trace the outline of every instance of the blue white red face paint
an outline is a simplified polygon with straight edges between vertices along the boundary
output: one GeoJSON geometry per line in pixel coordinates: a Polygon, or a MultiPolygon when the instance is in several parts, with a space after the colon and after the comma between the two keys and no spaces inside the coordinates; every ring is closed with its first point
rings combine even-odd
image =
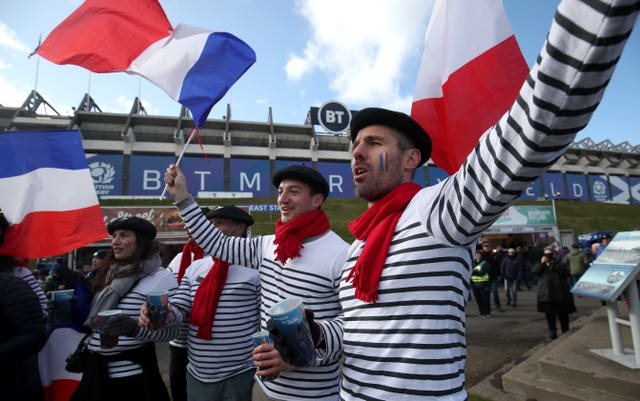
{"type": "Polygon", "coordinates": [[[388,154],[387,152],[383,152],[379,154],[380,160],[380,171],[386,171],[388,167],[389,160],[388,159],[388,154]]]}

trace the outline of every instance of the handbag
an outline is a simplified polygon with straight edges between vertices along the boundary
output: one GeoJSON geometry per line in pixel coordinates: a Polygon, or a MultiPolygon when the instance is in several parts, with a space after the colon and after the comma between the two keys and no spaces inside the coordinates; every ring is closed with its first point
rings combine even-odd
{"type": "Polygon", "coordinates": [[[87,333],[81,340],[75,350],[66,359],[66,363],[65,368],[68,372],[75,373],[82,373],[85,367],[87,358],[89,353],[88,346],[89,341],[86,341],[92,333],[87,333]]]}

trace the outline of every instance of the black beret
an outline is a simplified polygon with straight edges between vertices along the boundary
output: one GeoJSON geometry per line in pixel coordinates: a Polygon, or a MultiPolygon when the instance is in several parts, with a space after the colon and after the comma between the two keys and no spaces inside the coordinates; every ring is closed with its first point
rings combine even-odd
{"type": "Polygon", "coordinates": [[[289,179],[300,181],[310,186],[314,192],[323,194],[325,199],[328,197],[329,191],[329,186],[325,178],[318,172],[312,168],[301,165],[292,165],[276,172],[272,179],[274,187],[278,188],[279,185],[282,180],[289,179]]]}
{"type": "Polygon", "coordinates": [[[211,208],[205,215],[208,219],[217,218],[215,217],[224,218],[241,223],[245,223],[248,227],[254,224],[254,219],[250,215],[240,208],[232,205],[225,205],[211,208]]]}
{"type": "Polygon", "coordinates": [[[107,230],[111,236],[117,230],[128,230],[149,238],[149,239],[153,239],[156,237],[157,231],[154,225],[147,220],[139,217],[127,217],[114,220],[107,225],[107,230]]]}
{"type": "Polygon", "coordinates": [[[106,249],[102,249],[93,253],[92,257],[98,259],[103,259],[107,256],[108,252],[108,250],[106,249]]]}
{"type": "Polygon", "coordinates": [[[403,113],[380,108],[366,108],[356,112],[350,123],[350,131],[351,141],[354,142],[357,135],[360,130],[368,126],[375,125],[381,125],[393,128],[410,138],[415,144],[421,155],[420,166],[425,163],[430,159],[432,145],[431,140],[427,132],[413,119],[409,116],[403,113]]]}

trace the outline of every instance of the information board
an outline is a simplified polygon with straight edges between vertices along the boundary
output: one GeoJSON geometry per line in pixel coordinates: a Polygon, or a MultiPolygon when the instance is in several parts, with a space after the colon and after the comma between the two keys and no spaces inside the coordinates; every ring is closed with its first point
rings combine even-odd
{"type": "Polygon", "coordinates": [[[575,294],[591,296],[606,300],[615,300],[636,278],[640,270],[640,231],[632,231],[628,232],[619,232],[596,260],[581,277],[571,290],[575,294]]]}

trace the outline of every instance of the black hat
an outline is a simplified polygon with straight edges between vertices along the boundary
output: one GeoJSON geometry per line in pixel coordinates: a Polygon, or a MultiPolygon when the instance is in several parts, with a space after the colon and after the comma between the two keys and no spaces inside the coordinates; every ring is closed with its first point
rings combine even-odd
{"type": "Polygon", "coordinates": [[[301,165],[292,165],[276,172],[272,179],[273,185],[277,188],[282,180],[289,179],[300,181],[310,186],[314,192],[323,194],[325,200],[328,196],[329,192],[329,185],[323,176],[318,172],[312,168],[301,165]]]}
{"type": "Polygon", "coordinates": [[[409,138],[414,142],[421,155],[420,166],[425,163],[430,159],[432,145],[431,140],[428,134],[416,121],[406,114],[385,109],[379,108],[366,108],[356,112],[350,124],[350,129],[351,141],[354,142],[357,135],[360,130],[368,126],[375,125],[381,125],[390,127],[395,129],[409,138]]]}
{"type": "Polygon", "coordinates": [[[127,217],[114,220],[107,225],[107,230],[111,236],[117,230],[128,230],[147,237],[150,239],[154,239],[156,237],[157,231],[154,225],[147,220],[139,217],[127,217]]]}
{"type": "Polygon", "coordinates": [[[98,259],[104,259],[106,256],[108,252],[108,250],[106,249],[102,249],[93,253],[92,257],[98,259]]]}
{"type": "Polygon", "coordinates": [[[250,215],[240,208],[232,205],[225,205],[211,208],[205,215],[207,219],[211,219],[216,217],[223,218],[242,223],[244,223],[248,226],[254,225],[254,219],[250,215]]]}
{"type": "Polygon", "coordinates": [[[610,239],[612,238],[611,234],[605,233],[607,234],[604,234],[600,237],[603,239],[610,239]]]}

